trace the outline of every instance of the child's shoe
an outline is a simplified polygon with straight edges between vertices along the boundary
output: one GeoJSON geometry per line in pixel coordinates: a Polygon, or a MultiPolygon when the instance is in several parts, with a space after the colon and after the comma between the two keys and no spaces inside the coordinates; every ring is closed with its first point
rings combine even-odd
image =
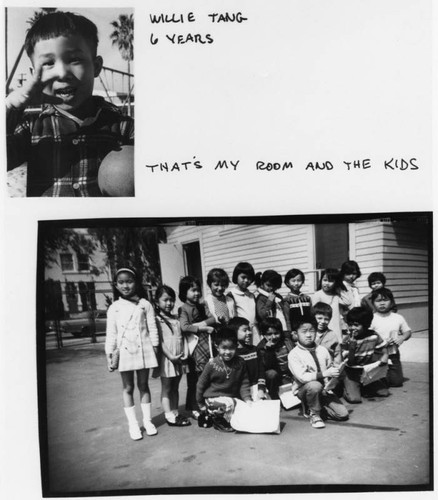
{"type": "Polygon", "coordinates": [[[213,427],[217,430],[221,431],[222,432],[235,432],[228,421],[223,417],[221,416],[217,416],[213,418],[213,427]]]}
{"type": "Polygon", "coordinates": [[[138,425],[129,425],[129,433],[132,440],[140,440],[143,438],[142,433],[138,425]]]}
{"type": "Polygon", "coordinates": [[[157,430],[154,424],[149,420],[144,420],[143,423],[146,433],[148,436],[152,436],[157,434],[157,430]]]}
{"type": "Polygon", "coordinates": [[[319,429],[321,428],[325,428],[325,425],[323,421],[320,416],[321,415],[314,414],[310,414],[310,423],[313,428],[319,429]]]}
{"type": "Polygon", "coordinates": [[[151,403],[141,403],[141,405],[143,416],[143,423],[146,433],[148,436],[152,436],[157,434],[157,430],[154,424],[152,423],[151,418],[151,403]]]}
{"type": "Polygon", "coordinates": [[[213,420],[211,416],[206,412],[201,412],[197,420],[198,422],[198,426],[201,428],[211,428],[213,425],[213,420]]]}

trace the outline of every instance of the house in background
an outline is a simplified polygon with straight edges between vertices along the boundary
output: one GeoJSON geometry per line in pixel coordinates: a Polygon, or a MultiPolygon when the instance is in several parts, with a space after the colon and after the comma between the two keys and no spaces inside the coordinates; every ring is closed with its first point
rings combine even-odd
{"type": "MultiPolygon", "coordinates": [[[[45,278],[46,306],[48,315],[57,317],[79,312],[99,309],[106,310],[108,306],[107,297],[112,298],[112,284],[110,267],[106,264],[106,254],[98,249],[91,254],[77,251],[70,247],[65,249],[53,251],[50,264],[45,266],[44,274],[45,278]],[[56,311],[49,312],[55,301],[57,302],[56,311]],[[58,302],[61,297],[62,303],[58,302]]],[[[77,232],[87,233],[85,229],[78,229],[77,232]]]]}
{"type": "MultiPolygon", "coordinates": [[[[317,289],[321,270],[328,267],[338,268],[346,260],[357,260],[363,276],[356,282],[362,296],[369,292],[367,277],[373,271],[383,272],[387,279],[387,287],[394,292],[399,312],[404,315],[414,332],[427,332],[429,325],[429,219],[418,218],[361,220],[344,222],[308,224],[229,224],[207,225],[171,225],[166,227],[167,243],[159,245],[162,281],[177,290],[180,277],[188,274],[199,278],[203,284],[203,293],[207,293],[206,277],[209,270],[216,266],[225,269],[231,278],[234,267],[240,261],[249,261],[257,272],[273,268],[284,277],[287,271],[293,267],[303,270],[306,279],[302,291],[312,295],[317,289]]],[[[284,295],[288,290],[284,285],[279,292],[284,295]]]]}

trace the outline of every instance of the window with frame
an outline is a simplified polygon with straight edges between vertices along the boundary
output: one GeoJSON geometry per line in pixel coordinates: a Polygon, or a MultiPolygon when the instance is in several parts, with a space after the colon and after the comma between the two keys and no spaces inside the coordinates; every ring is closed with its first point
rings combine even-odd
{"type": "Polygon", "coordinates": [[[78,271],[80,272],[89,271],[89,256],[85,254],[81,253],[77,253],[78,271]]]}
{"type": "Polygon", "coordinates": [[[73,255],[70,253],[62,253],[61,255],[60,253],[60,258],[61,268],[63,272],[74,271],[74,266],[73,255]]]}

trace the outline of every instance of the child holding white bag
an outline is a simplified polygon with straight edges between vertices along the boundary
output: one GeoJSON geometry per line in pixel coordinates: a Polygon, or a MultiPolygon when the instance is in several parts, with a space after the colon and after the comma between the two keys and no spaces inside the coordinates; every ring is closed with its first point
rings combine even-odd
{"type": "Polygon", "coordinates": [[[157,430],[151,420],[151,397],[148,383],[149,369],[158,366],[156,352],[159,342],[158,334],[153,306],[146,300],[140,277],[134,269],[126,267],[118,270],[115,275],[114,294],[117,299],[109,308],[107,314],[107,329],[105,347],[108,369],[111,372],[118,368],[121,375],[123,387],[123,400],[124,410],[128,421],[130,437],[134,440],[142,439],[142,433],[137,420],[134,403],[134,373],[136,374],[137,384],[140,394],[140,401],[143,417],[143,424],[147,435],[151,436],[157,434],[157,430]],[[118,357],[118,363],[115,367],[114,359],[118,357]]]}

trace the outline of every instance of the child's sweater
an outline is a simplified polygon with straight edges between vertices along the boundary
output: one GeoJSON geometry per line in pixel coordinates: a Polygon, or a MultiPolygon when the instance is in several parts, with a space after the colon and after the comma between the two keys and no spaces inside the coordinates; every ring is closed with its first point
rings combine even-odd
{"type": "Polygon", "coordinates": [[[290,377],[291,375],[288,365],[288,354],[294,347],[293,343],[290,339],[286,338],[284,340],[280,340],[274,347],[268,346],[266,339],[262,339],[260,343],[258,344],[257,349],[263,362],[265,372],[269,370],[275,370],[283,376],[290,377]]]}
{"type": "Polygon", "coordinates": [[[289,353],[288,360],[289,368],[293,376],[293,391],[295,395],[302,386],[309,382],[319,380],[323,383],[326,381],[323,378],[322,373],[332,365],[332,360],[330,354],[326,348],[320,345],[315,346],[311,348],[307,348],[298,343],[296,347],[289,353]],[[318,359],[319,369],[318,368],[313,355],[318,359]]]}
{"type": "Polygon", "coordinates": [[[196,397],[199,407],[205,406],[205,398],[213,398],[222,396],[234,398],[239,398],[246,402],[251,400],[250,384],[245,362],[240,358],[236,356],[232,359],[230,363],[225,363],[220,356],[217,356],[208,362],[198,380],[196,391],[196,397]]]}
{"type": "Polygon", "coordinates": [[[247,368],[249,381],[250,385],[252,386],[256,384],[258,385],[258,389],[265,390],[265,372],[264,368],[263,361],[256,347],[251,345],[246,345],[242,346],[239,346],[236,352],[237,356],[244,360],[247,368]]]}
{"type": "Polygon", "coordinates": [[[275,294],[275,300],[271,300],[270,294],[259,288],[259,293],[256,299],[256,309],[257,319],[259,323],[269,317],[274,317],[279,319],[282,325],[284,331],[290,331],[289,306],[279,294],[275,294]]]}
{"type": "Polygon", "coordinates": [[[289,319],[292,330],[297,320],[304,316],[309,316],[311,308],[311,300],[309,296],[302,293],[298,295],[291,292],[285,297],[285,302],[288,306],[289,310],[289,319]]]}
{"type": "Polygon", "coordinates": [[[382,351],[386,346],[387,342],[383,340],[380,336],[371,330],[368,330],[361,338],[352,338],[347,335],[342,344],[342,355],[344,359],[347,359],[347,366],[363,366],[376,361],[382,357],[382,351]]]}

